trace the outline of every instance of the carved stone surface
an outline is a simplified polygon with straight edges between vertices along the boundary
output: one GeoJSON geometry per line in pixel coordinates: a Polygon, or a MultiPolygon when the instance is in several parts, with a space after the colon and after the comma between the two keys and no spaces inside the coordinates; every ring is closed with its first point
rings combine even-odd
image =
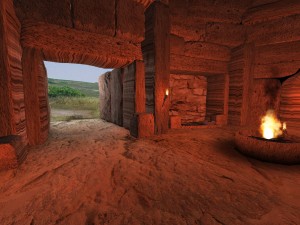
{"type": "Polygon", "coordinates": [[[111,71],[110,76],[111,105],[111,122],[121,126],[123,125],[123,71],[120,69],[115,69],[111,71]]]}
{"type": "Polygon", "coordinates": [[[145,11],[145,27],[146,31],[145,35],[145,39],[142,45],[143,56],[145,65],[146,101],[146,112],[150,113],[154,113],[155,123],[155,133],[158,134],[164,133],[168,130],[169,116],[169,101],[165,99],[165,93],[169,86],[170,66],[170,25],[169,8],[161,2],[156,1],[145,11]]]}
{"type": "MultiPolygon", "coordinates": [[[[226,81],[226,75],[224,74],[220,74],[218,75],[213,75],[207,76],[207,81],[206,112],[206,119],[209,121],[216,121],[218,116],[227,114],[226,109],[226,108],[228,104],[226,97],[228,96],[227,87],[228,89],[228,84],[226,81]]],[[[226,118],[223,119],[226,120],[226,118]]]]}
{"type": "Polygon", "coordinates": [[[201,122],[205,120],[206,106],[207,82],[206,77],[201,76],[183,75],[176,75],[170,74],[170,116],[175,116],[179,115],[181,118],[181,123],[183,124],[193,122],[201,122]]]}
{"type": "Polygon", "coordinates": [[[22,56],[22,49],[19,41],[20,39],[21,25],[19,22],[15,13],[12,0],[5,0],[0,2],[0,59],[0,99],[1,103],[0,110],[0,136],[15,135],[19,135],[23,137],[24,141],[26,140],[26,124],[25,113],[24,92],[23,81],[22,64],[21,60],[22,56]]]}
{"type": "Polygon", "coordinates": [[[145,76],[144,63],[141,61],[136,61],[131,64],[124,69],[124,73],[123,94],[123,126],[128,129],[130,128],[130,122],[133,116],[137,113],[141,113],[145,112],[145,103],[146,99],[145,92],[145,76]]]}
{"type": "Polygon", "coordinates": [[[37,48],[43,51],[46,60],[60,62],[79,63],[92,65],[100,67],[113,68],[121,67],[137,59],[141,59],[142,57],[141,49],[139,44],[134,44],[122,39],[99,34],[95,34],[62,27],[55,25],[51,25],[43,23],[27,23],[23,25],[22,40],[22,45],[25,47],[37,48]]]}
{"type": "Polygon", "coordinates": [[[291,77],[284,82],[283,82],[280,94],[280,105],[279,114],[280,118],[282,121],[287,123],[287,125],[288,133],[300,136],[300,82],[300,73],[297,73],[297,74],[291,77]]]}
{"type": "Polygon", "coordinates": [[[173,129],[181,128],[182,127],[181,120],[181,116],[177,115],[172,115],[174,116],[170,116],[170,128],[173,129]]]}
{"type": "Polygon", "coordinates": [[[139,138],[143,138],[153,136],[155,133],[155,129],[154,118],[153,114],[149,113],[137,113],[131,118],[130,127],[130,134],[135,137],[139,138]]]}
{"type": "Polygon", "coordinates": [[[26,114],[27,136],[30,145],[34,145],[43,144],[47,140],[50,126],[50,112],[48,98],[48,85],[47,74],[43,60],[43,56],[40,50],[24,48],[23,52],[22,61],[24,81],[24,94],[26,114]]]}
{"type": "Polygon", "coordinates": [[[111,86],[110,82],[111,82],[110,72],[108,72],[100,76],[99,77],[98,83],[99,85],[99,96],[100,118],[109,122],[111,121],[111,86]]]}

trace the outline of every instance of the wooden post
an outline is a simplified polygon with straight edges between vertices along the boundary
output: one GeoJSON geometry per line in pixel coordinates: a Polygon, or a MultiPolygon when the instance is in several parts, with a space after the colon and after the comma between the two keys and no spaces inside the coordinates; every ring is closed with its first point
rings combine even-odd
{"type": "Polygon", "coordinates": [[[169,97],[165,95],[166,91],[169,87],[170,67],[170,19],[168,6],[155,0],[147,9],[145,13],[145,25],[146,29],[144,42],[142,44],[143,57],[145,64],[146,102],[146,113],[154,113],[155,121],[155,133],[158,134],[164,133],[168,130],[169,122],[169,97]]]}
{"type": "Polygon", "coordinates": [[[44,143],[48,138],[50,118],[49,115],[48,92],[48,84],[46,71],[43,60],[42,54],[40,50],[25,48],[23,51],[22,64],[23,62],[24,86],[25,101],[26,115],[26,119],[28,140],[30,145],[36,145],[44,143]]]}

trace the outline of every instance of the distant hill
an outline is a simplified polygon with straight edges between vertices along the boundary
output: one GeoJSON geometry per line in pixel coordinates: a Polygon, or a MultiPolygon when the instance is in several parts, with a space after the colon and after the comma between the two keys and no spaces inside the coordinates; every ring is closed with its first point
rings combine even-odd
{"type": "Polygon", "coordinates": [[[64,80],[48,78],[48,84],[52,86],[63,87],[61,86],[66,86],[79,90],[84,94],[87,96],[94,97],[99,97],[99,93],[98,84],[97,82],[93,83],[77,81],[64,80]]]}

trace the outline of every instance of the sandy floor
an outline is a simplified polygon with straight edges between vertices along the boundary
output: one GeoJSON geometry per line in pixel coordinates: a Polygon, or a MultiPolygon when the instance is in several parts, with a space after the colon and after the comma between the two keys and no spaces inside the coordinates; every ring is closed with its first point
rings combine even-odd
{"type": "Polygon", "coordinates": [[[48,224],[203,224],[300,224],[300,166],[284,166],[265,163],[249,159],[236,152],[232,142],[233,136],[231,130],[218,128],[191,130],[173,130],[164,135],[142,140],[136,140],[128,136],[128,131],[112,124],[97,120],[63,122],[54,124],[50,139],[45,145],[31,150],[26,161],[18,170],[0,173],[0,225],[10,224],[31,225],[48,224]]]}

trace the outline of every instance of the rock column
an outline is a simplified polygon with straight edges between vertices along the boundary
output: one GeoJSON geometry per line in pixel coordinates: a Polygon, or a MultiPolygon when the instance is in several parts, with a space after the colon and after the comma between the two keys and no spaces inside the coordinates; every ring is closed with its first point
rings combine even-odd
{"type": "Polygon", "coordinates": [[[142,45],[143,58],[145,63],[145,72],[146,94],[146,113],[154,113],[155,129],[155,133],[158,134],[164,133],[168,130],[169,122],[169,96],[166,96],[166,91],[169,87],[170,67],[170,26],[169,7],[161,2],[155,1],[147,8],[145,15],[145,39],[142,45]]]}

